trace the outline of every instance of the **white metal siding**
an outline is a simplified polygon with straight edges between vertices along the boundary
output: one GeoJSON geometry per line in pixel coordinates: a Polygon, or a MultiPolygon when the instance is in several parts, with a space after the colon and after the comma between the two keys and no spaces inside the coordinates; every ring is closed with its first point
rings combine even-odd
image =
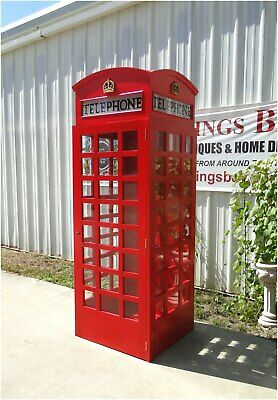
{"type": "MultiPolygon", "coordinates": [[[[2,243],[7,245],[67,258],[73,258],[72,233],[72,162],[71,131],[74,115],[74,100],[71,85],[85,76],[100,69],[115,66],[134,66],[147,69],[172,68],[186,75],[199,89],[197,109],[254,103],[275,100],[277,85],[276,2],[143,2],[25,46],[3,55],[2,60],[2,164],[2,243]]],[[[197,196],[197,223],[201,230],[201,254],[196,270],[196,285],[229,291],[233,291],[231,261],[233,252],[231,238],[223,245],[223,233],[232,225],[228,210],[230,193],[199,192],[197,196]]]]}

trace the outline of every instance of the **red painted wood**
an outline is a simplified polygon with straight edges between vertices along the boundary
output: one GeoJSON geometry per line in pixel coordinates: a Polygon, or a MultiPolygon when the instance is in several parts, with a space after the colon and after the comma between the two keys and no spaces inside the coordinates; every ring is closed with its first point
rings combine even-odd
{"type": "Polygon", "coordinates": [[[167,348],[193,328],[194,308],[194,257],[196,178],[196,132],[194,128],[194,110],[197,91],[190,81],[175,71],[165,70],[152,72],[133,68],[117,68],[100,71],[85,78],[72,87],[76,93],[76,124],[73,128],[73,168],[75,289],[76,335],[148,361],[167,348]],[[106,96],[113,98],[141,90],[143,104],[142,111],[99,116],[81,117],[81,101],[106,96]],[[193,107],[193,118],[185,119],[152,110],[152,93],[189,104],[193,107]],[[103,94],[103,83],[108,79],[115,81],[115,93],[103,94]],[[179,92],[176,96],[170,89],[174,81],[179,84],[179,92]],[[191,143],[191,153],[185,151],[186,145],[191,143]],[[107,268],[113,265],[118,269],[107,268]],[[164,187],[164,196],[160,195],[164,187]]]}

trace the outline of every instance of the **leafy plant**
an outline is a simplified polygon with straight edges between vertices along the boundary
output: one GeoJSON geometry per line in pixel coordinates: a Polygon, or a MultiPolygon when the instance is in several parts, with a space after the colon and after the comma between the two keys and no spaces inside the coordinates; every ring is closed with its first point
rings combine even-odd
{"type": "Polygon", "coordinates": [[[234,177],[235,183],[235,190],[230,204],[233,215],[233,233],[238,245],[235,255],[235,260],[233,267],[236,273],[235,285],[240,289],[241,294],[237,296],[231,307],[236,306],[240,312],[240,318],[247,321],[254,317],[255,314],[259,314],[262,307],[262,293],[263,289],[258,280],[254,266],[257,262],[270,263],[277,263],[277,160],[275,155],[266,160],[256,162],[252,164],[243,171],[237,172],[234,177]]]}

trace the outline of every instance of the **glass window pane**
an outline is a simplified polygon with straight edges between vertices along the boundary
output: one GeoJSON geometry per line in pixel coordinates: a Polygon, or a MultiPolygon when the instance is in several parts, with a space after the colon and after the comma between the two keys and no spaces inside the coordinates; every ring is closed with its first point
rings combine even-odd
{"type": "Polygon", "coordinates": [[[183,191],[184,196],[188,196],[190,192],[190,187],[189,182],[184,182],[184,186],[183,191]]]}
{"type": "Polygon", "coordinates": [[[82,165],[82,175],[85,176],[92,176],[93,174],[93,160],[90,158],[83,158],[81,159],[82,165]]]}
{"type": "Polygon", "coordinates": [[[186,174],[190,174],[191,172],[191,161],[190,159],[186,159],[185,161],[184,159],[184,170],[186,174]]]}
{"type": "Polygon", "coordinates": [[[83,284],[89,286],[95,287],[96,283],[95,277],[95,273],[94,271],[90,269],[85,269],[84,267],[83,272],[83,284]]]}
{"type": "Polygon", "coordinates": [[[155,232],[155,246],[156,248],[160,248],[160,247],[164,246],[164,241],[163,234],[161,229],[156,229],[155,232]]]}
{"type": "Polygon", "coordinates": [[[188,238],[190,235],[190,228],[188,224],[185,224],[184,226],[184,230],[183,235],[184,233],[184,238],[188,238]]]}
{"type": "Polygon", "coordinates": [[[170,244],[174,243],[175,242],[179,241],[179,226],[177,225],[173,226],[168,228],[167,243],[170,244]]]}
{"type": "Polygon", "coordinates": [[[172,175],[180,175],[181,173],[180,162],[180,158],[169,157],[169,174],[172,175]]]}
{"type": "Polygon", "coordinates": [[[93,227],[90,225],[84,225],[83,228],[83,242],[95,243],[95,236],[93,227]]]}
{"type": "Polygon", "coordinates": [[[123,157],[123,175],[137,175],[138,173],[138,162],[137,157],[123,157]]]}
{"type": "Polygon", "coordinates": [[[156,301],[155,306],[155,319],[157,319],[161,318],[164,314],[164,299],[160,299],[156,301]]]}
{"type": "Polygon", "coordinates": [[[182,254],[182,262],[188,261],[190,258],[190,247],[188,243],[187,243],[183,245],[182,254]]]}
{"type": "Polygon", "coordinates": [[[179,204],[170,204],[167,208],[167,222],[172,222],[179,219],[179,204]]]}
{"type": "Polygon", "coordinates": [[[94,205],[91,203],[83,203],[83,215],[82,213],[83,219],[93,220],[94,216],[94,205]]]}
{"type": "Polygon", "coordinates": [[[168,197],[171,198],[179,198],[180,196],[180,182],[176,181],[178,182],[170,182],[168,186],[168,197]]]}
{"type": "Polygon", "coordinates": [[[123,223],[126,224],[137,224],[138,222],[138,208],[134,206],[123,206],[123,223]]]}
{"type": "Polygon", "coordinates": [[[117,247],[119,244],[119,235],[118,228],[102,227],[100,227],[99,232],[99,238],[100,244],[105,245],[107,245],[117,247]]]}
{"type": "Polygon", "coordinates": [[[93,138],[92,136],[82,135],[81,142],[81,148],[82,153],[92,153],[93,151],[93,138]]]}
{"type": "Polygon", "coordinates": [[[184,207],[183,212],[183,218],[189,218],[191,217],[190,206],[186,204],[184,207]]]}
{"type": "Polygon", "coordinates": [[[155,269],[157,272],[163,270],[164,270],[165,265],[164,264],[164,254],[160,253],[156,253],[158,254],[155,254],[155,269]]]}
{"type": "Polygon", "coordinates": [[[118,205],[114,204],[100,204],[99,207],[99,219],[101,222],[114,223],[118,223],[118,205]]]}
{"type": "Polygon", "coordinates": [[[126,318],[130,318],[136,320],[138,320],[138,304],[134,302],[126,301],[124,301],[124,315],[126,318]]]}
{"type": "Polygon", "coordinates": [[[123,150],[127,151],[130,150],[137,150],[138,146],[138,144],[137,131],[126,131],[128,132],[123,132],[123,150]]]}
{"type": "Polygon", "coordinates": [[[165,165],[165,157],[155,157],[155,169],[156,175],[163,176],[165,176],[165,170],[166,172],[165,165]]]}
{"type": "Polygon", "coordinates": [[[119,253],[117,252],[112,251],[108,250],[100,249],[100,266],[103,268],[108,268],[118,270],[119,268],[119,253]]]}
{"type": "Polygon", "coordinates": [[[103,273],[105,272],[101,272],[100,283],[100,288],[103,290],[107,290],[117,292],[119,291],[119,277],[118,275],[103,273]]]}
{"type": "Polygon", "coordinates": [[[158,131],[156,132],[155,133],[155,150],[160,151],[166,151],[166,134],[167,133],[158,131]]]}
{"type": "Polygon", "coordinates": [[[84,180],[83,182],[82,180],[82,193],[83,197],[92,197],[94,196],[93,187],[93,183],[92,181],[88,181],[84,180]]]}
{"type": "Polygon", "coordinates": [[[179,264],[179,249],[180,248],[176,247],[168,253],[168,263],[167,263],[169,268],[172,267],[177,267],[179,264]]]}
{"type": "Polygon", "coordinates": [[[184,304],[190,301],[190,288],[188,284],[184,286],[181,293],[182,297],[181,300],[182,304],[184,304]]]}
{"type": "Polygon", "coordinates": [[[99,197],[103,199],[117,199],[118,197],[118,181],[99,181],[99,197]]]}
{"type": "Polygon", "coordinates": [[[181,148],[181,139],[180,135],[176,134],[169,133],[168,139],[169,137],[169,142],[168,147],[169,145],[169,151],[178,152],[180,152],[181,148]]]}
{"type": "Polygon", "coordinates": [[[119,315],[119,302],[117,298],[111,297],[104,295],[99,296],[101,297],[100,302],[101,302],[100,307],[101,311],[103,311],[118,315],[119,315]]]}
{"type": "Polygon", "coordinates": [[[174,311],[178,306],[179,302],[179,293],[177,290],[170,295],[168,297],[168,311],[169,313],[174,311]]]}
{"type": "Polygon", "coordinates": [[[90,247],[84,247],[83,250],[83,263],[86,264],[93,265],[95,264],[94,249],[90,247]]]}
{"type": "Polygon", "coordinates": [[[156,182],[155,185],[155,200],[163,200],[165,197],[165,187],[164,182],[156,182]]]}
{"type": "Polygon", "coordinates": [[[156,277],[155,280],[155,296],[158,296],[165,292],[165,278],[163,277],[156,277]]]}
{"type": "Polygon", "coordinates": [[[185,153],[190,154],[191,152],[191,137],[187,136],[185,138],[185,153]]]}
{"type": "Polygon", "coordinates": [[[124,230],[124,242],[123,244],[125,248],[132,248],[137,249],[138,247],[138,232],[134,230],[124,230]]]}
{"type": "Polygon", "coordinates": [[[98,148],[99,152],[118,151],[118,138],[117,133],[107,133],[103,134],[100,134],[98,140],[98,148]]]}
{"type": "Polygon", "coordinates": [[[124,294],[126,294],[134,296],[138,296],[138,282],[136,279],[130,278],[124,278],[124,294]]]}
{"type": "Polygon", "coordinates": [[[96,297],[95,293],[87,290],[86,290],[82,293],[84,293],[84,299],[83,297],[84,304],[85,306],[90,307],[95,309],[96,307],[96,297]]]}
{"type": "Polygon", "coordinates": [[[175,271],[171,271],[168,275],[167,281],[168,283],[168,289],[170,289],[174,287],[179,285],[179,271],[177,270],[173,270],[175,271]]]}
{"type": "Polygon", "coordinates": [[[125,271],[138,273],[138,258],[137,254],[123,253],[123,270],[125,271]]]}
{"type": "Polygon", "coordinates": [[[116,158],[99,158],[99,175],[102,176],[117,176],[118,174],[118,159],[116,158]]]}
{"type": "Polygon", "coordinates": [[[156,208],[155,209],[155,220],[156,224],[163,224],[165,221],[164,210],[164,206],[160,206],[156,208]]]}
{"type": "Polygon", "coordinates": [[[138,198],[138,189],[137,182],[123,182],[123,196],[124,200],[137,200],[138,198]]]}

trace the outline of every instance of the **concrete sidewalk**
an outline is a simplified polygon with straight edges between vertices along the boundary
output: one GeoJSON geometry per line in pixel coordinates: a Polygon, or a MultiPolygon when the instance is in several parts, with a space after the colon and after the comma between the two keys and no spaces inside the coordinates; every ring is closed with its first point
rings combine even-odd
{"type": "Polygon", "coordinates": [[[2,272],[2,398],[39,399],[94,399],[98,398],[133,399],[271,399],[277,398],[275,389],[276,380],[276,342],[233,332],[199,323],[195,323],[195,330],[156,359],[154,363],[148,363],[93,343],[74,337],[74,314],[73,293],[72,289],[2,272]]]}

